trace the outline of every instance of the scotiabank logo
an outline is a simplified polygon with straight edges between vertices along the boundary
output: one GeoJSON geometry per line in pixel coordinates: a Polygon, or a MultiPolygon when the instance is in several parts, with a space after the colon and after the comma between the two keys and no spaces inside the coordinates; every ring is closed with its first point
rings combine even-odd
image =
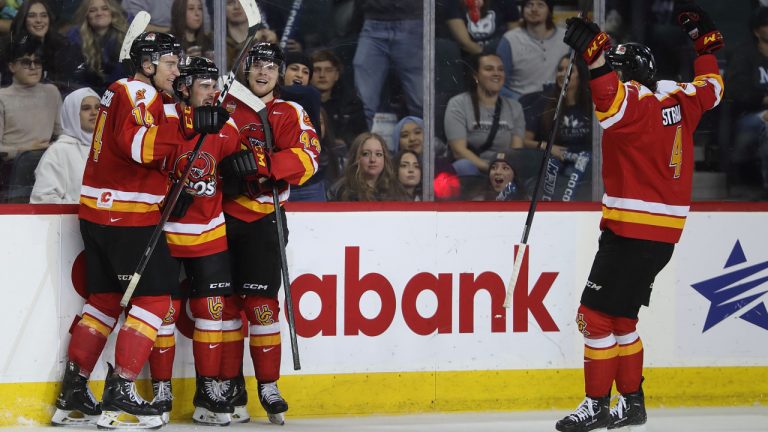
{"type": "Polygon", "coordinates": [[[331,274],[319,276],[312,274],[304,274],[296,278],[291,285],[297,334],[307,338],[317,336],[335,336],[339,334],[336,317],[339,313],[343,314],[343,334],[377,336],[387,331],[399,313],[410,330],[419,335],[426,335],[434,333],[474,333],[475,303],[475,294],[487,290],[491,299],[490,311],[491,331],[496,333],[529,331],[529,324],[533,322],[544,332],[560,331],[543,302],[557,277],[557,272],[542,272],[529,290],[528,254],[524,257],[519,278],[514,289],[512,308],[506,309],[502,306],[506,292],[506,283],[498,274],[491,272],[475,273],[458,273],[458,286],[454,286],[454,273],[435,274],[423,272],[413,275],[401,290],[396,290],[384,274],[376,273],[360,274],[360,248],[355,246],[345,247],[343,283],[343,305],[338,305],[339,276],[331,274]],[[302,315],[299,305],[302,296],[312,291],[321,299],[321,309],[315,318],[309,319],[302,315]],[[422,316],[417,309],[416,300],[424,291],[431,291],[437,299],[437,306],[433,316],[422,316]],[[368,319],[361,311],[361,298],[369,291],[379,296],[381,307],[377,316],[368,319]],[[458,304],[458,324],[453,321],[454,304],[458,304]],[[512,319],[510,324],[506,321],[510,310],[512,319]],[[454,296],[458,296],[458,302],[454,302],[454,296]]]}

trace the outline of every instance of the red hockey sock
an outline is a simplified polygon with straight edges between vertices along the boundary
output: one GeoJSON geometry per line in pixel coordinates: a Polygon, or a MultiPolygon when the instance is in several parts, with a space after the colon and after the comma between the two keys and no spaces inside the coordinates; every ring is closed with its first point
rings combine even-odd
{"type": "Polygon", "coordinates": [[[88,377],[93,369],[101,354],[109,336],[115,325],[122,309],[119,304],[121,297],[119,293],[91,294],[82,309],[81,318],[73,328],[71,332],[72,336],[68,346],[68,358],[79,366],[82,375],[88,377]]]}
{"type": "Polygon", "coordinates": [[[617,390],[623,394],[634,393],[638,391],[641,385],[643,365],[643,344],[636,330],[637,319],[619,317],[613,320],[613,327],[619,347],[618,370],[616,381],[617,390]]]}
{"type": "Polygon", "coordinates": [[[252,296],[246,296],[244,309],[249,322],[250,351],[255,373],[255,378],[260,382],[273,382],[279,379],[280,375],[281,343],[278,300],[274,299],[252,296]]]}
{"type": "Polygon", "coordinates": [[[218,296],[195,298],[190,299],[190,307],[195,323],[193,338],[193,353],[196,371],[199,376],[206,377],[218,377],[220,371],[222,347],[222,316],[224,305],[222,297],[218,296]]]}
{"type": "Polygon", "coordinates": [[[126,319],[118,334],[115,350],[115,371],[124,378],[134,380],[146,362],[152,349],[158,330],[162,324],[163,319],[168,313],[171,307],[170,296],[145,296],[134,298],[132,302],[132,306],[126,319]]]}
{"type": "Polygon", "coordinates": [[[612,331],[612,321],[611,316],[588,308],[582,305],[578,309],[577,321],[578,327],[585,339],[584,358],[585,393],[590,397],[597,398],[609,395],[617,372],[618,362],[618,347],[612,331]]]}
{"type": "Polygon", "coordinates": [[[175,334],[176,324],[181,308],[181,301],[174,298],[170,309],[164,318],[162,325],[159,329],[149,359],[150,373],[152,380],[170,381],[172,377],[176,346],[175,341],[175,334]]]}
{"type": "Polygon", "coordinates": [[[222,327],[222,341],[221,360],[219,376],[220,379],[230,379],[241,375],[244,350],[244,336],[242,330],[241,302],[238,296],[225,297],[222,327]]]}

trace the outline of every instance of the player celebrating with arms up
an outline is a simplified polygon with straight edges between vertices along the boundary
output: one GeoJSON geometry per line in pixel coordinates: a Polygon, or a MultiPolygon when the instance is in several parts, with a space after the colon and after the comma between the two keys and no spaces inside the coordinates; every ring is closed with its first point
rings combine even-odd
{"type": "MultiPolygon", "coordinates": [[[[263,124],[258,114],[230,94],[222,105],[228,109],[239,127],[242,151],[224,161],[222,169],[238,180],[237,194],[224,200],[228,240],[233,263],[233,280],[235,288],[243,299],[231,297],[225,307],[225,320],[237,321],[240,308],[244,310],[250,326],[250,352],[258,384],[259,400],[273,423],[282,423],[288,406],[278,390],[276,383],[280,376],[281,344],[278,299],[282,267],[275,212],[280,210],[285,225],[283,204],[288,198],[291,185],[302,185],[317,171],[320,148],[318,137],[308,115],[300,105],[277,98],[277,81],[284,58],[278,44],[258,43],[249,51],[245,66],[245,75],[249,89],[266,104],[268,125],[263,124]],[[274,209],[273,188],[276,184],[281,208],[274,209]],[[264,128],[270,128],[275,142],[270,147],[264,128]]],[[[223,363],[236,366],[222,368],[222,374],[235,399],[235,419],[246,420],[244,389],[236,365],[225,358],[223,363]]],[[[224,355],[238,358],[237,351],[224,355]]],[[[239,358],[242,362],[242,341],[239,358]]],[[[287,233],[287,224],[282,229],[287,233]]]]}
{"type": "Polygon", "coordinates": [[[584,432],[599,428],[613,429],[644,424],[647,418],[642,387],[643,346],[636,329],[640,307],[648,306],[654,279],[671,258],[675,243],[679,241],[690,206],[693,168],[693,133],[704,112],[718,105],[725,90],[713,52],[723,47],[722,36],[704,11],[691,2],[677,2],[675,14],[677,20],[694,42],[698,56],[694,65],[696,75],[692,83],[655,80],[656,63],[648,47],[634,43],[621,44],[603,54],[609,38],[597,25],[580,18],[568,18],[565,42],[582,55],[589,65],[591,79],[590,83],[596,114],[604,131],[602,144],[604,193],[599,245],[577,314],[578,329],[584,336],[584,370],[586,397],[574,412],[557,422],[556,430],[566,432],[584,432]],[[614,381],[620,394],[616,405],[609,411],[611,387],[614,381]]]}

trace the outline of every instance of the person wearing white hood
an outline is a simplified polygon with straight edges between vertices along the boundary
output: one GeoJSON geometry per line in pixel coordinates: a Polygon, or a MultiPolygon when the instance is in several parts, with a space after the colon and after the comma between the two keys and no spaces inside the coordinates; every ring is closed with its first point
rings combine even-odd
{"type": "Polygon", "coordinates": [[[64,100],[59,115],[63,132],[53,144],[44,153],[35,171],[35,182],[30,199],[31,204],[75,204],[79,202],[84,169],[90,149],[92,137],[99,109],[100,99],[95,91],[87,87],[76,90],[68,95],[64,100]]]}

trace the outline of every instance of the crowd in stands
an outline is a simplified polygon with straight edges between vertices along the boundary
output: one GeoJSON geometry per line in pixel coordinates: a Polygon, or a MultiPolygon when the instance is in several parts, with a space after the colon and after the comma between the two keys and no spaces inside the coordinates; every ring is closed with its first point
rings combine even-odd
{"type": "MultiPolygon", "coordinates": [[[[553,116],[568,65],[569,48],[563,43],[563,19],[576,14],[585,3],[578,0],[437,0],[435,14],[435,111],[424,113],[423,16],[421,1],[385,0],[305,0],[296,20],[290,26],[291,0],[257,0],[264,20],[256,39],[281,44],[287,54],[280,97],[302,104],[318,131],[322,145],[318,174],[306,184],[291,191],[291,201],[333,201],[422,200],[422,168],[432,163],[436,175],[434,194],[436,200],[529,200],[534,192],[539,167],[554,124],[553,116]],[[436,133],[429,137],[423,121],[429,115],[436,133]]],[[[111,82],[128,75],[117,58],[129,24],[138,11],[147,10],[153,18],[147,30],[168,31],[178,38],[186,54],[214,58],[213,0],[0,0],[0,202],[75,203],[82,161],[91,140],[94,102],[111,82]],[[15,176],[22,154],[36,175],[15,176]]],[[[724,13],[724,32],[730,42],[720,59],[727,86],[725,107],[706,118],[697,136],[704,144],[704,160],[697,160],[697,168],[727,173],[728,185],[749,185],[751,189],[735,199],[768,199],[768,8],[753,0],[724,13]],[[741,27],[749,19],[749,32],[741,27]]],[[[573,68],[539,199],[565,201],[594,199],[592,183],[592,108],[586,67],[578,58],[573,68]]],[[[642,40],[653,48],[662,78],[687,80],[693,52],[670,19],[674,0],[634,2],[606,0],[606,29],[615,41],[642,40]]],[[[238,0],[225,0],[227,71],[246,39],[249,24],[238,0]]],[[[703,7],[721,11],[720,1],[702,0],[703,7]]]]}

